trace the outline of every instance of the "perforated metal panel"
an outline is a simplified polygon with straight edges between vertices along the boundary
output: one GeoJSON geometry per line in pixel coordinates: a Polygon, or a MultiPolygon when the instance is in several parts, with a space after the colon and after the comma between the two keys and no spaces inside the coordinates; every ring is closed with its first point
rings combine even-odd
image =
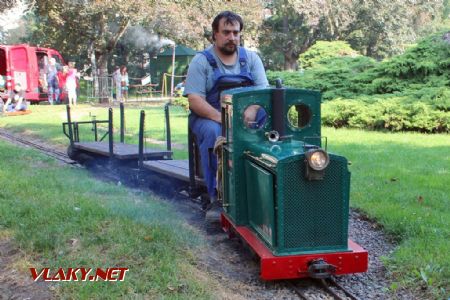
{"type": "Polygon", "coordinates": [[[348,225],[348,199],[349,177],[345,160],[332,160],[326,170],[324,180],[310,181],[304,179],[305,167],[303,160],[284,164],[279,175],[279,187],[282,186],[279,195],[282,202],[280,206],[280,237],[282,241],[280,251],[308,251],[340,249],[347,249],[348,225]]]}
{"type": "Polygon", "coordinates": [[[249,217],[249,223],[252,229],[258,233],[264,241],[272,247],[276,246],[275,221],[275,208],[274,195],[273,174],[254,163],[247,160],[245,162],[246,178],[248,182],[252,182],[252,184],[247,186],[248,213],[249,217]]]}

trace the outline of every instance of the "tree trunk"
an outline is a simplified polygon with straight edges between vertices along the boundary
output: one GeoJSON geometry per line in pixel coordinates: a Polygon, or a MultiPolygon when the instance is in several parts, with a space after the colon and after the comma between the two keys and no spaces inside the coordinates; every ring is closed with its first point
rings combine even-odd
{"type": "Polygon", "coordinates": [[[99,103],[108,103],[110,99],[108,98],[112,95],[111,90],[112,87],[110,83],[111,80],[108,76],[108,72],[107,68],[108,64],[107,61],[108,55],[104,54],[100,54],[97,58],[98,76],[99,92],[98,96],[99,100],[99,103]]]}
{"type": "Polygon", "coordinates": [[[296,56],[291,52],[293,51],[289,51],[284,53],[284,70],[297,70],[298,68],[298,64],[297,62],[298,56],[296,56]]]}
{"type": "MultiPolygon", "coordinates": [[[[289,42],[287,46],[283,52],[284,58],[284,70],[296,70],[297,68],[297,61],[298,57],[295,57],[292,47],[293,47],[292,42],[289,42]]],[[[283,15],[283,32],[287,37],[289,34],[289,19],[287,15],[283,15]]]]}
{"type": "Polygon", "coordinates": [[[97,97],[97,96],[99,92],[98,77],[96,59],[94,48],[94,41],[90,41],[90,43],[88,47],[88,55],[90,59],[91,67],[92,86],[91,84],[89,88],[89,83],[87,89],[86,94],[88,98],[97,97]]]}
{"type": "MultiPolygon", "coordinates": [[[[99,102],[102,103],[109,102],[109,97],[112,96],[112,80],[108,76],[108,59],[112,52],[115,48],[119,40],[124,33],[128,26],[130,22],[128,19],[120,24],[118,29],[116,33],[110,38],[106,41],[104,45],[96,49],[96,58],[97,62],[98,72],[99,94],[98,93],[99,102]]],[[[101,22],[99,26],[100,26],[101,32],[107,32],[107,26],[106,22],[101,22]]]]}

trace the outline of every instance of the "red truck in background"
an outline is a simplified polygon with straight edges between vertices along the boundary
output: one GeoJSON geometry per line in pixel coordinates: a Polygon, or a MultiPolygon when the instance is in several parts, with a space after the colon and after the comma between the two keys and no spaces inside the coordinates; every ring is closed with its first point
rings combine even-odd
{"type": "Polygon", "coordinates": [[[8,97],[9,92],[14,88],[15,83],[20,83],[25,90],[25,99],[32,103],[36,103],[40,101],[48,101],[47,93],[46,70],[48,63],[48,59],[51,57],[55,58],[56,62],[61,66],[65,64],[63,59],[60,53],[54,49],[37,47],[24,44],[18,45],[0,45],[0,96],[5,102],[8,97]]]}

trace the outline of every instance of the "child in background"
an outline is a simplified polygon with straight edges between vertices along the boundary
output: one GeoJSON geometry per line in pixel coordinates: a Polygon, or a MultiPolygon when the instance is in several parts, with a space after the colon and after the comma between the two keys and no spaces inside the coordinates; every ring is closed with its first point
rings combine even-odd
{"type": "Polygon", "coordinates": [[[120,67],[116,65],[115,70],[112,75],[113,83],[113,84],[115,87],[115,94],[113,94],[113,98],[118,101],[121,101],[122,99],[121,86],[121,76],[120,67]]]}
{"type": "Polygon", "coordinates": [[[122,66],[121,69],[120,73],[121,75],[121,90],[123,99],[125,102],[128,98],[128,94],[129,80],[126,66],[122,66]]]}
{"type": "Polygon", "coordinates": [[[68,104],[71,105],[76,106],[77,102],[77,90],[76,92],[77,86],[77,82],[80,76],[75,67],[75,63],[73,62],[69,62],[68,65],[68,71],[66,79],[66,87],[68,95],[68,104]]]}

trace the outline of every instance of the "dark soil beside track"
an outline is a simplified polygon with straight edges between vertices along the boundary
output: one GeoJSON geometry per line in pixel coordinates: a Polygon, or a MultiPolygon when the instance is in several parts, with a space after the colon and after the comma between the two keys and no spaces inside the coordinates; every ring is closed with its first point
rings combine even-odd
{"type": "Polygon", "coordinates": [[[31,299],[35,300],[54,299],[55,297],[51,289],[52,286],[43,282],[34,282],[29,273],[26,272],[26,258],[25,253],[21,252],[12,239],[6,238],[0,240],[0,299],[31,299]]]}
{"type": "MultiPolygon", "coordinates": [[[[173,192],[165,197],[184,217],[187,223],[197,229],[205,238],[208,246],[199,253],[197,265],[199,272],[211,277],[217,283],[211,288],[218,299],[299,299],[287,281],[275,282],[263,282],[258,278],[259,267],[257,261],[251,252],[237,239],[229,239],[227,235],[220,231],[219,224],[212,232],[206,230],[204,223],[204,213],[200,209],[200,205],[180,196],[175,196],[173,192]]],[[[386,271],[381,260],[382,256],[390,256],[395,246],[384,234],[379,224],[368,219],[356,211],[351,211],[349,237],[369,251],[369,271],[364,274],[344,276],[336,280],[361,299],[431,299],[419,291],[399,291],[394,295],[388,292],[392,281],[386,271]]],[[[0,299],[50,299],[53,295],[50,284],[32,282],[29,271],[23,263],[25,256],[14,244],[12,239],[0,239],[0,299]]],[[[315,296],[313,290],[310,295],[312,299],[333,299],[326,296],[315,296]]],[[[100,179],[111,181],[116,181],[120,179],[102,177],[101,173],[95,172],[100,179]]],[[[33,138],[33,142],[46,143],[33,138]]],[[[148,191],[148,188],[140,188],[148,191]]]]}

